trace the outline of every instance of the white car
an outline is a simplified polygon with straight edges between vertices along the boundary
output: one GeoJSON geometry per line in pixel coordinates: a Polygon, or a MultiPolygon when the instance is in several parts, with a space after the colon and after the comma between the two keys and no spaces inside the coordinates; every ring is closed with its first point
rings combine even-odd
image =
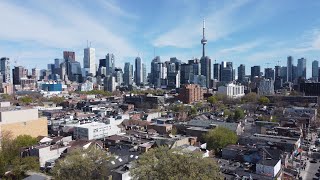
{"type": "Polygon", "coordinates": [[[314,147],[311,149],[313,152],[318,152],[318,148],[314,147]]]}

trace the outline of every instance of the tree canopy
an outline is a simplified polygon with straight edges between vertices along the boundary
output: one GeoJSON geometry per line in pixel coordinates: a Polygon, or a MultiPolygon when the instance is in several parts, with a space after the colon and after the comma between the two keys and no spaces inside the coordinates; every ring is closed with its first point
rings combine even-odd
{"type": "Polygon", "coordinates": [[[264,97],[260,97],[258,101],[259,103],[260,104],[265,105],[270,103],[270,101],[267,97],[263,96],[264,97]]]}
{"type": "Polygon", "coordinates": [[[130,171],[130,174],[134,180],[168,180],[166,179],[174,180],[178,180],[183,179],[183,180],[206,179],[223,179],[222,175],[219,172],[218,166],[214,160],[209,158],[203,158],[201,154],[197,153],[187,152],[175,149],[170,149],[166,147],[161,147],[159,148],[152,149],[140,156],[138,160],[134,162],[134,163],[130,171]]]}
{"type": "Polygon", "coordinates": [[[3,132],[1,139],[0,160],[0,177],[3,176],[6,171],[10,171],[13,173],[15,177],[19,179],[23,174],[24,173],[29,170],[33,170],[35,171],[39,170],[39,162],[37,157],[27,157],[23,158],[20,156],[20,152],[21,148],[26,147],[33,145],[37,143],[37,140],[28,135],[21,135],[15,138],[16,139],[12,138],[11,134],[7,132],[3,132]]]}
{"type": "Polygon", "coordinates": [[[65,158],[58,161],[53,170],[53,175],[56,180],[62,179],[72,179],[76,180],[89,179],[108,179],[110,169],[108,164],[111,157],[107,155],[103,150],[93,147],[85,150],[76,150],[67,155],[65,158]]]}
{"type": "Polygon", "coordinates": [[[223,148],[230,144],[234,144],[237,142],[238,138],[235,132],[223,127],[216,127],[216,128],[207,132],[204,136],[204,138],[207,144],[207,148],[210,150],[215,150],[213,151],[218,152],[223,148]]]}
{"type": "Polygon", "coordinates": [[[256,93],[252,92],[250,93],[249,93],[242,97],[242,101],[245,102],[250,102],[254,103],[257,102],[258,96],[256,93]]]}
{"type": "Polygon", "coordinates": [[[245,117],[244,110],[239,108],[236,108],[234,114],[234,119],[237,120],[241,119],[245,117]]]}

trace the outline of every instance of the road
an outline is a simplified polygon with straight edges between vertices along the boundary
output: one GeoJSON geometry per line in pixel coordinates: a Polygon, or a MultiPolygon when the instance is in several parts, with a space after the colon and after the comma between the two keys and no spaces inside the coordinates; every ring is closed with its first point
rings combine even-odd
{"type": "MultiPolygon", "coordinates": [[[[303,158],[306,163],[306,167],[305,170],[301,170],[301,172],[300,176],[301,176],[303,180],[316,180],[320,179],[320,163],[318,158],[316,159],[316,163],[312,163],[309,161],[313,158],[311,158],[310,157],[308,161],[306,158],[308,157],[304,156],[303,158]]],[[[311,145],[314,145],[314,141],[316,140],[317,136],[314,134],[312,134],[312,138],[311,145]]],[[[309,157],[311,156],[312,157],[312,152],[310,151],[306,154],[309,154],[309,157]]]]}

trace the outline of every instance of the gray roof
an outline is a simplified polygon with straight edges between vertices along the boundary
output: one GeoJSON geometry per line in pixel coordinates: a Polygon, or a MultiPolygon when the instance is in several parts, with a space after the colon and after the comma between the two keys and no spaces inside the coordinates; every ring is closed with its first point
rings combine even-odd
{"type": "Polygon", "coordinates": [[[218,126],[227,128],[233,131],[237,131],[236,130],[238,126],[238,123],[231,123],[223,121],[209,120],[192,120],[188,122],[187,121],[187,126],[193,126],[198,127],[209,128],[211,126],[218,126]]]}

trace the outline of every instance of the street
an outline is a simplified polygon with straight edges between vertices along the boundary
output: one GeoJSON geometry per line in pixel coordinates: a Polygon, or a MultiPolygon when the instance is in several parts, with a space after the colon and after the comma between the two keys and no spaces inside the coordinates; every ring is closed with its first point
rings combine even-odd
{"type": "MultiPolygon", "coordinates": [[[[300,176],[301,176],[303,180],[312,180],[312,179],[316,180],[320,179],[320,165],[319,158],[312,158],[314,154],[309,150],[305,155],[307,156],[302,156],[302,160],[306,163],[306,165],[305,169],[301,169],[301,171],[300,176]],[[309,158],[307,157],[308,155],[309,157],[309,158]],[[314,160],[316,161],[313,161],[314,160]]],[[[311,141],[310,146],[314,145],[315,143],[316,138],[317,140],[317,135],[314,133],[312,133],[311,141]]]]}

